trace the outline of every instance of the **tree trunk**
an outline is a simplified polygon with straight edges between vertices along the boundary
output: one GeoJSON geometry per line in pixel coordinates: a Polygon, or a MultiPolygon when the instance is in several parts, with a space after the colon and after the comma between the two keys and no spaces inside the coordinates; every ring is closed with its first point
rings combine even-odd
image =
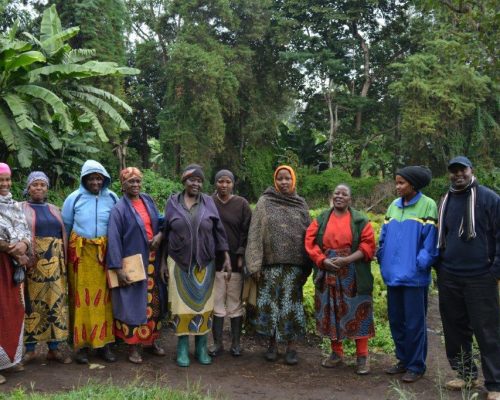
{"type": "MultiPolygon", "coordinates": [[[[354,35],[359,41],[359,43],[363,52],[364,67],[364,71],[363,73],[364,79],[360,94],[360,97],[366,98],[372,82],[372,76],[370,72],[370,50],[366,41],[359,31],[358,31],[356,22],[352,22],[352,28],[354,35]]],[[[359,106],[355,116],[355,125],[354,129],[355,137],[360,143],[359,143],[354,155],[354,162],[352,175],[355,177],[361,177],[361,160],[364,147],[361,142],[362,118],[362,110],[359,106]]]]}

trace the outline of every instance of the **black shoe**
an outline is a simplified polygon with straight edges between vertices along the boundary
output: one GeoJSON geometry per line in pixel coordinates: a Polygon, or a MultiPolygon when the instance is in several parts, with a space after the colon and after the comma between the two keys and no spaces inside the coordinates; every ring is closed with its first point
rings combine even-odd
{"type": "Polygon", "coordinates": [[[403,382],[407,383],[411,383],[415,382],[421,378],[422,378],[424,374],[422,373],[416,373],[408,370],[403,376],[401,379],[403,382]]]}
{"type": "Polygon", "coordinates": [[[117,361],[117,359],[113,352],[111,351],[109,343],[108,345],[106,345],[102,348],[98,350],[99,354],[100,357],[105,361],[109,363],[112,363],[117,361]]]}
{"type": "Polygon", "coordinates": [[[295,350],[287,350],[285,356],[285,363],[289,365],[296,365],[298,362],[297,351],[295,350]]]}
{"type": "Polygon", "coordinates": [[[87,348],[83,348],[78,350],[75,356],[75,361],[79,364],[87,364],[89,363],[88,354],[88,350],[87,348]]]}
{"type": "Polygon", "coordinates": [[[231,318],[231,327],[232,343],[230,351],[232,355],[232,356],[236,357],[241,356],[240,336],[241,334],[242,326],[242,322],[243,318],[241,317],[234,317],[236,318],[231,318]]]}
{"type": "Polygon", "coordinates": [[[270,344],[265,354],[265,359],[268,361],[273,362],[277,360],[278,353],[276,344],[272,344],[271,346],[270,344]]]}
{"type": "Polygon", "coordinates": [[[401,361],[398,362],[398,363],[385,370],[385,373],[391,375],[402,374],[407,372],[407,368],[405,367],[401,361]]]}

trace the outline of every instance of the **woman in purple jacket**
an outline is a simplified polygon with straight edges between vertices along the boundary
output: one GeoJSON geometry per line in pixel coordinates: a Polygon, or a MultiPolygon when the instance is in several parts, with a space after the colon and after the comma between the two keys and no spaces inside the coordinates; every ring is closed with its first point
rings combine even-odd
{"type": "Polygon", "coordinates": [[[215,252],[223,252],[225,259],[223,266],[230,280],[231,265],[228,251],[229,249],[225,231],[213,200],[210,196],[201,193],[204,177],[203,171],[199,165],[191,164],[182,173],[183,192],[169,196],[166,206],[163,236],[163,252],[161,273],[165,281],[168,278],[168,299],[171,322],[178,337],[177,354],[177,365],[183,367],[189,366],[189,336],[195,336],[195,357],[202,364],[211,364],[212,360],[208,353],[207,344],[207,334],[211,331],[214,302],[213,289],[215,278],[215,252]]]}

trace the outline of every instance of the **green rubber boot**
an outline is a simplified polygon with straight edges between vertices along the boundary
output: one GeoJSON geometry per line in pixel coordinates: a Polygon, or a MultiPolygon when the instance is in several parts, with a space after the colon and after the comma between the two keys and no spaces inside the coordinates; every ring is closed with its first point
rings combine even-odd
{"type": "Polygon", "coordinates": [[[189,356],[189,336],[187,335],[181,335],[183,336],[178,336],[177,353],[177,359],[176,361],[178,366],[183,367],[189,367],[190,363],[189,356]]]}
{"type": "Polygon", "coordinates": [[[195,355],[199,363],[203,365],[208,365],[212,363],[212,359],[209,355],[208,353],[207,342],[207,336],[209,335],[197,335],[199,336],[195,336],[195,355]]]}

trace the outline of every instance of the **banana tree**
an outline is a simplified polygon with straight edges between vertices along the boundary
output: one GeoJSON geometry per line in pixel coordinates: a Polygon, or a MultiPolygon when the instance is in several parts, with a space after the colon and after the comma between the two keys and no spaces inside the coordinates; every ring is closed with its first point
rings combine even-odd
{"type": "Polygon", "coordinates": [[[31,165],[34,150],[43,155],[43,146],[47,146],[45,153],[49,154],[62,148],[65,138],[81,133],[98,136],[102,142],[109,140],[102,125],[104,119],[111,120],[118,130],[128,130],[129,128],[119,109],[128,113],[132,112],[131,108],[121,99],[109,92],[92,85],[88,81],[95,77],[124,76],[140,73],[137,69],[120,66],[112,62],[102,62],[94,60],[95,51],[90,49],[72,49],[67,41],[80,32],[78,27],[63,29],[56,8],[52,6],[44,11],[41,23],[39,38],[25,32],[21,41],[17,36],[16,23],[7,34],[0,36],[0,136],[9,154],[15,154],[21,167],[27,167],[31,165]]]}

